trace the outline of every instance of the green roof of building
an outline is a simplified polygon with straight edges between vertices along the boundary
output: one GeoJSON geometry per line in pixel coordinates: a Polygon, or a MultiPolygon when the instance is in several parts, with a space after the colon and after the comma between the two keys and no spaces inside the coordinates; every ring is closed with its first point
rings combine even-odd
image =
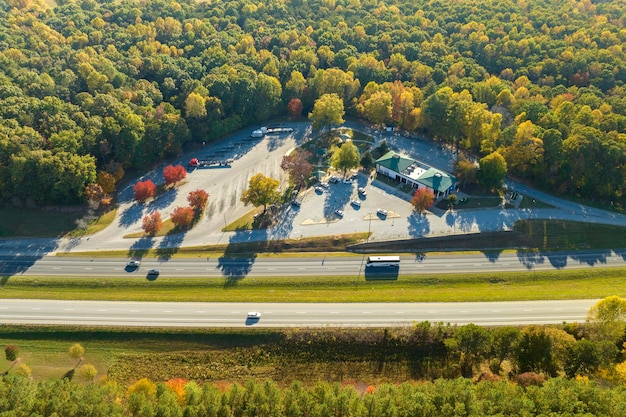
{"type": "Polygon", "coordinates": [[[431,167],[418,178],[417,181],[429,187],[434,190],[441,192],[444,192],[454,185],[456,182],[456,178],[444,172],[431,167]]]}
{"type": "MultiPolygon", "coordinates": [[[[412,181],[416,181],[434,190],[444,193],[451,187],[456,184],[456,178],[448,173],[441,171],[418,162],[421,167],[427,170],[423,174],[412,181]]],[[[414,163],[417,162],[413,159],[396,154],[394,151],[390,151],[376,161],[376,163],[384,167],[393,171],[404,175],[403,172],[414,163]]]]}
{"type": "Polygon", "coordinates": [[[384,167],[392,170],[399,173],[402,172],[415,162],[413,159],[401,156],[393,151],[390,151],[375,161],[378,164],[384,167]]]}

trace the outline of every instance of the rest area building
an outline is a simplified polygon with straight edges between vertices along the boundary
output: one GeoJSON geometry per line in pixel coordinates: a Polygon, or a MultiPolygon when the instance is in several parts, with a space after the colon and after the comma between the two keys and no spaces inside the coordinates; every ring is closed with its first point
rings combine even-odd
{"type": "Polygon", "coordinates": [[[375,161],[377,174],[381,174],[393,179],[402,184],[406,184],[416,189],[423,187],[431,189],[436,198],[444,197],[453,191],[457,181],[453,175],[439,170],[411,158],[397,154],[392,150],[375,161]]]}

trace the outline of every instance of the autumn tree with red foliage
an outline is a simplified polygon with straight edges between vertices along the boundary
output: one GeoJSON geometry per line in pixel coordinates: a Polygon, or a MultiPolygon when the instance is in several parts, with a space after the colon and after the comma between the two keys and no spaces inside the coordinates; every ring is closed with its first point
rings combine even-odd
{"type": "Polygon", "coordinates": [[[288,173],[291,182],[298,189],[305,185],[312,172],[313,166],[306,160],[312,155],[306,151],[298,151],[284,156],[281,163],[281,169],[288,173]]]}
{"type": "Polygon", "coordinates": [[[142,202],[154,196],[156,190],[156,186],[152,180],[149,179],[145,181],[140,181],[135,184],[133,188],[134,196],[135,200],[142,202]]]}
{"type": "Polygon", "coordinates": [[[165,181],[166,186],[178,183],[179,182],[186,178],[186,174],[187,172],[185,168],[181,165],[167,165],[163,170],[163,174],[165,181]]]}
{"type": "Polygon", "coordinates": [[[194,211],[192,207],[176,207],[172,213],[170,218],[173,223],[178,227],[183,228],[190,226],[193,221],[194,215],[194,211]]]}
{"type": "Polygon", "coordinates": [[[288,112],[291,117],[297,117],[302,115],[303,110],[303,106],[302,101],[298,98],[292,98],[289,102],[287,106],[287,108],[288,112]]]}
{"type": "Polygon", "coordinates": [[[188,196],[187,200],[193,209],[198,212],[202,211],[206,206],[208,199],[209,195],[205,190],[197,189],[199,190],[191,191],[188,196]]]}
{"type": "Polygon", "coordinates": [[[160,212],[158,211],[154,211],[144,217],[142,223],[142,227],[145,233],[149,235],[154,235],[158,233],[162,227],[163,223],[160,212]]]}
{"type": "Polygon", "coordinates": [[[415,211],[422,213],[433,205],[434,201],[434,194],[429,188],[425,187],[421,187],[416,190],[411,201],[411,205],[413,206],[415,211]]]}

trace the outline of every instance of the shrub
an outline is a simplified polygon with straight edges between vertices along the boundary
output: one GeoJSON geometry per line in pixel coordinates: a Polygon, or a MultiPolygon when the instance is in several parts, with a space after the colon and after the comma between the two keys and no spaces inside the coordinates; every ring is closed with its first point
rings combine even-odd
{"type": "Polygon", "coordinates": [[[186,169],[181,165],[167,165],[163,170],[163,174],[166,186],[174,184],[183,180],[186,176],[186,169]]]}
{"type": "Polygon", "coordinates": [[[14,361],[17,359],[19,352],[19,348],[15,345],[9,345],[5,347],[5,356],[8,361],[14,361]]]}
{"type": "Polygon", "coordinates": [[[192,223],[194,216],[194,210],[190,207],[176,207],[171,215],[171,219],[174,224],[179,227],[188,227],[192,223]]]}
{"type": "Polygon", "coordinates": [[[525,387],[532,386],[542,386],[546,381],[544,377],[540,374],[533,372],[525,372],[520,374],[515,377],[515,381],[521,386],[525,387]]]}
{"type": "Polygon", "coordinates": [[[140,181],[135,184],[133,188],[135,200],[139,202],[143,202],[149,198],[153,197],[155,193],[156,189],[156,185],[154,184],[152,180],[149,179],[145,181],[140,181]]]}
{"type": "Polygon", "coordinates": [[[155,211],[143,217],[142,227],[145,233],[150,235],[154,235],[158,233],[162,227],[163,223],[160,212],[159,211],[155,211]]]}

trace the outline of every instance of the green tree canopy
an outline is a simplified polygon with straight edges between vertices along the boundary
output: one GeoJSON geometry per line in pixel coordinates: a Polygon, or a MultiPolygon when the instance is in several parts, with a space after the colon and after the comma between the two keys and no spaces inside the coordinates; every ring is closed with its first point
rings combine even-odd
{"type": "Polygon", "coordinates": [[[360,166],[360,154],[358,148],[350,141],[349,141],[342,144],[340,148],[335,148],[335,149],[331,158],[331,165],[340,171],[345,175],[347,171],[353,168],[356,168],[360,166]]]}
{"type": "Polygon", "coordinates": [[[343,101],[337,94],[332,93],[330,94],[324,94],[315,102],[313,110],[309,115],[309,117],[312,121],[314,129],[319,129],[325,126],[328,126],[328,132],[330,133],[331,124],[340,124],[344,122],[343,115],[345,114],[343,101]]]}
{"type": "Polygon", "coordinates": [[[266,177],[265,175],[259,173],[250,178],[248,189],[242,192],[241,201],[247,204],[252,204],[255,206],[264,206],[264,210],[266,210],[268,205],[277,202],[280,197],[280,194],[278,190],[279,185],[279,181],[270,177],[266,177]]]}
{"type": "Polygon", "coordinates": [[[626,309],[626,299],[614,295],[605,298],[597,302],[588,312],[588,321],[592,324],[594,332],[594,337],[599,340],[608,340],[616,342],[623,338],[625,329],[626,309]]]}
{"type": "Polygon", "coordinates": [[[506,161],[502,155],[498,152],[494,152],[480,159],[479,164],[479,168],[477,172],[477,179],[482,186],[489,189],[498,189],[502,187],[503,181],[507,171],[507,166],[506,161]]]}

